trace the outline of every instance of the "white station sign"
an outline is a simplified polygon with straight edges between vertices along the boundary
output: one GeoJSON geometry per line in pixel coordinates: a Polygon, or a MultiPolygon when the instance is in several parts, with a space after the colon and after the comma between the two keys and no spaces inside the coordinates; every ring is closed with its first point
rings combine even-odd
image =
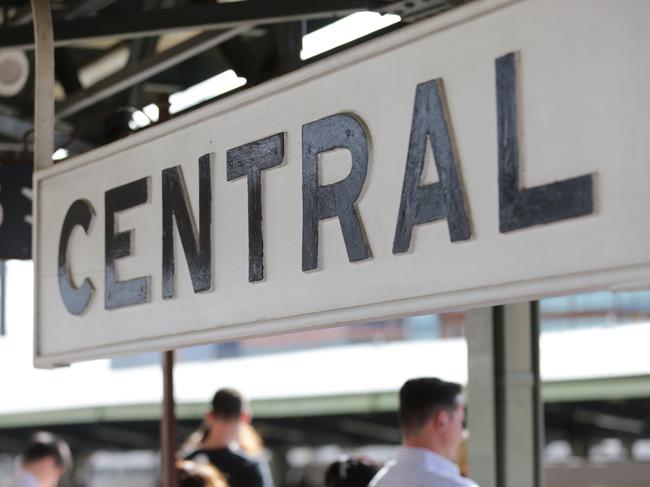
{"type": "Polygon", "coordinates": [[[45,367],[125,353],[175,348],[194,344],[410,314],[477,307],[590,289],[642,286],[650,284],[650,100],[650,2],[606,0],[482,0],[409,27],[36,174],[36,264],[35,363],[45,367]]]}

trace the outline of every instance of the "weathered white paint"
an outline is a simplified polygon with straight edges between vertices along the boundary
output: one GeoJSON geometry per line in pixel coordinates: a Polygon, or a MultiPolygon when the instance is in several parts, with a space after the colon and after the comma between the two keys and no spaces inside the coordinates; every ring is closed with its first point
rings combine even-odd
{"type": "Polygon", "coordinates": [[[53,164],[52,155],[54,151],[53,145],[55,120],[54,111],[54,98],[53,94],[55,83],[54,60],[54,38],[50,0],[31,0],[34,23],[35,41],[35,78],[34,99],[35,103],[34,116],[34,166],[36,170],[49,167],[53,164]]]}
{"type": "MultiPolygon", "coordinates": [[[[646,93],[650,72],[650,3],[627,1],[624,9],[615,0],[484,0],[415,25],[39,173],[36,179],[36,365],[48,366],[142,350],[160,350],[205,342],[414,313],[483,306],[587,289],[638,286],[650,284],[650,226],[648,222],[650,166],[650,96],[646,93]],[[349,264],[337,220],[321,223],[320,271],[301,272],[301,125],[328,115],[352,110],[366,122],[371,135],[369,173],[359,206],[374,258],[365,262],[349,264]],[[473,240],[451,244],[444,221],[415,228],[412,252],[394,256],[391,251],[405,165],[415,85],[440,76],[444,82],[473,229],[473,240]],[[520,86],[522,181],[528,187],[589,173],[595,174],[596,211],[593,215],[505,234],[498,231],[497,144],[494,59],[514,50],[521,53],[520,86]],[[213,151],[214,290],[194,296],[177,238],[177,298],[164,302],[161,297],[161,169],[182,163],[194,210],[198,206],[197,157],[213,151]],[[151,303],[110,311],[103,310],[104,191],[145,176],[151,176],[151,203],[119,214],[119,230],[135,229],[134,256],[117,261],[121,279],[152,275],[151,303]],[[225,182],[225,150],[282,131],[286,132],[285,164],[264,173],[264,230],[266,281],[252,284],[248,280],[246,181],[225,182]],[[57,252],[61,223],[69,205],[79,197],[90,200],[98,213],[88,238],[79,230],[71,241],[72,270],[77,283],[87,276],[93,280],[97,293],[85,315],[74,317],[65,310],[57,287],[57,252]]],[[[347,175],[344,150],[325,156],[325,183],[347,175]]]]}

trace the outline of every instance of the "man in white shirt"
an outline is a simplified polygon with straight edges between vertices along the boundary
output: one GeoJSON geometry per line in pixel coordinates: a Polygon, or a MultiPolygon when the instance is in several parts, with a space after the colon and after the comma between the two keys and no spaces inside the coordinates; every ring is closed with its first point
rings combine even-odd
{"type": "Polygon", "coordinates": [[[460,385],[433,378],[420,378],[407,381],[401,388],[399,396],[400,402],[399,413],[403,439],[395,460],[388,463],[371,482],[369,487],[479,487],[474,482],[461,476],[459,467],[454,463],[463,439],[464,405],[460,385]]]}
{"type": "Polygon", "coordinates": [[[39,432],[33,436],[23,454],[21,466],[7,487],[56,487],[60,479],[71,466],[72,458],[69,447],[65,441],[49,433],[39,432]]]}

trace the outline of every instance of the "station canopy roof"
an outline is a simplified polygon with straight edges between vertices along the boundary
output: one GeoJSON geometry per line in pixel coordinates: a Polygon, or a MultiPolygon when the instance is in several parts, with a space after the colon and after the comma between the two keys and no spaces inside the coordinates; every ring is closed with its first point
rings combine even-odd
{"type": "MultiPolygon", "coordinates": [[[[310,0],[306,1],[286,0],[144,0],[140,2],[125,0],[52,0],[55,43],[56,85],[56,110],[55,159],[59,160],[110,143],[159,120],[161,106],[171,102],[172,116],[220,96],[251,87],[356,44],[465,3],[470,0],[310,0]],[[346,21],[335,33],[336,41],[319,38],[302,38],[346,16],[346,21]],[[202,83],[192,101],[188,103],[186,89],[202,83]],[[173,99],[168,96],[179,92],[186,95],[173,99]]],[[[34,85],[33,26],[30,0],[8,0],[0,11],[0,164],[32,163],[31,140],[33,135],[34,85]]]]}

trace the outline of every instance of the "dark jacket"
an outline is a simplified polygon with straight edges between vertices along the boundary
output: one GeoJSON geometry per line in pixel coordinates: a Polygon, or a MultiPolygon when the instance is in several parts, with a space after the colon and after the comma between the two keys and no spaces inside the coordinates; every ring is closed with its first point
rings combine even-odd
{"type": "Polygon", "coordinates": [[[220,448],[218,449],[207,450],[202,449],[194,452],[186,458],[190,460],[199,460],[201,456],[206,458],[227,478],[230,487],[272,487],[272,482],[269,477],[268,470],[259,461],[240,452],[235,451],[229,448],[220,448]]]}

